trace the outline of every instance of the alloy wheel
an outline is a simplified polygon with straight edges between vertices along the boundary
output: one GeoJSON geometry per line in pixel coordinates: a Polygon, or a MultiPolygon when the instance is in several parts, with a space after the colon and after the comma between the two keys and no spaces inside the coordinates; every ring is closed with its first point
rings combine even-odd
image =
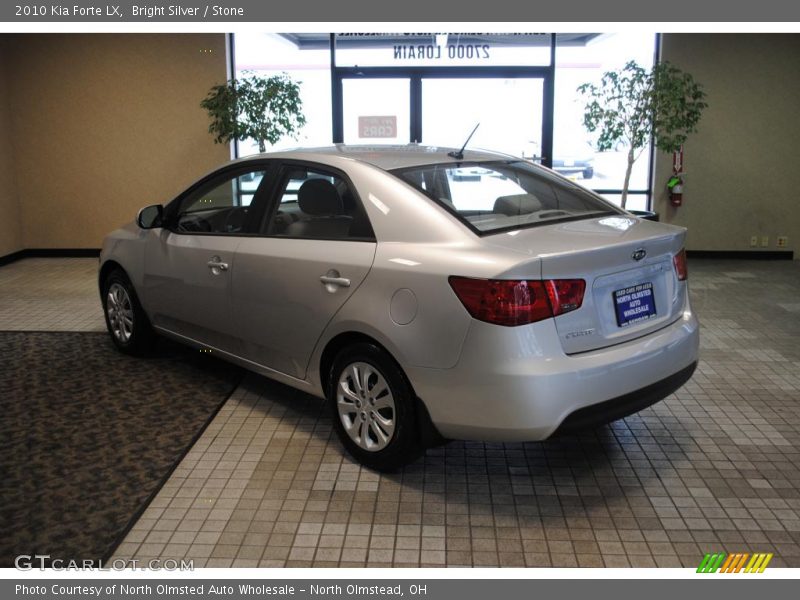
{"type": "Polygon", "coordinates": [[[345,431],[352,441],[361,448],[370,452],[380,451],[390,443],[394,435],[396,420],[396,410],[394,398],[385,377],[373,366],[364,362],[355,362],[346,366],[342,371],[337,384],[336,399],[338,414],[345,431]]]}
{"type": "Polygon", "coordinates": [[[106,301],[106,309],[109,322],[112,333],[117,340],[122,343],[128,343],[133,333],[134,321],[133,308],[130,296],[124,286],[118,283],[113,283],[108,289],[106,301]]]}

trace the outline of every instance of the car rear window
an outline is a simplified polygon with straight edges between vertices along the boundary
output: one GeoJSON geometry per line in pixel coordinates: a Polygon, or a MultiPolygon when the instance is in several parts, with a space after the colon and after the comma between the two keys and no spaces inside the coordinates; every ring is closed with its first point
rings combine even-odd
{"type": "Polygon", "coordinates": [[[500,162],[449,163],[410,167],[391,172],[422,192],[454,214],[477,234],[487,234],[567,220],[574,220],[608,214],[620,214],[621,210],[577,185],[540,169],[524,161],[504,161],[500,162]]]}

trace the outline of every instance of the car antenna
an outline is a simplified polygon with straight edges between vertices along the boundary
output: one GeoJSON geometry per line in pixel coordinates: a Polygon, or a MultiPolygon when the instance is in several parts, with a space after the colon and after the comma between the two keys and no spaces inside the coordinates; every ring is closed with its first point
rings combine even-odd
{"type": "Polygon", "coordinates": [[[461,149],[457,151],[452,151],[448,153],[448,156],[452,157],[456,159],[461,160],[464,158],[463,153],[464,150],[478,128],[481,123],[478,122],[468,137],[461,149]]]}

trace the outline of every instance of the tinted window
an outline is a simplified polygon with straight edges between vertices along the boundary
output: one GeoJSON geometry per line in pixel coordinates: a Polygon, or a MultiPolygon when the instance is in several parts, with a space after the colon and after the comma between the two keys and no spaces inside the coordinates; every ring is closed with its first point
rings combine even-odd
{"type": "Polygon", "coordinates": [[[491,232],[617,212],[618,210],[579,187],[521,161],[507,162],[438,164],[398,170],[394,173],[458,215],[467,224],[479,232],[491,232]]]}
{"type": "Polygon", "coordinates": [[[373,239],[374,235],[362,205],[345,180],[337,175],[313,169],[291,168],[285,174],[279,197],[279,202],[266,228],[267,235],[301,238],[324,239],[373,239]]]}
{"type": "Polygon", "coordinates": [[[217,180],[202,187],[183,200],[175,222],[175,229],[180,232],[191,233],[232,234],[242,233],[251,203],[264,178],[265,171],[259,170],[231,176],[221,181],[217,180]]]}

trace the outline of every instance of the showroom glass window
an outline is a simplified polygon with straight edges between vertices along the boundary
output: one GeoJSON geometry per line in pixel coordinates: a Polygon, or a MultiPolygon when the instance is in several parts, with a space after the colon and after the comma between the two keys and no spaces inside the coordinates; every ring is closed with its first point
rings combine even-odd
{"type": "MultiPolygon", "coordinates": [[[[460,146],[477,122],[481,124],[470,143],[471,147],[491,149],[550,165],[559,173],[604,195],[610,201],[619,205],[626,164],[626,148],[623,142],[605,153],[596,150],[596,134],[585,131],[577,86],[598,80],[603,73],[633,60],[647,69],[653,65],[656,46],[655,34],[625,32],[611,34],[587,33],[512,33],[500,34],[428,33],[417,34],[335,33],[332,52],[330,33],[236,34],[233,39],[236,74],[249,70],[268,75],[286,72],[299,83],[307,122],[298,139],[284,138],[270,150],[301,146],[327,145],[337,140],[350,144],[401,144],[418,141],[429,145],[460,146]],[[552,109],[547,97],[551,89],[553,94],[552,109]]],[[[628,209],[648,209],[652,153],[647,146],[635,164],[629,189],[628,209]]],[[[239,143],[240,157],[258,152],[253,142],[239,143]]]]}
{"type": "Polygon", "coordinates": [[[335,35],[335,71],[342,79],[342,140],[346,143],[390,144],[416,141],[435,146],[461,146],[476,123],[480,125],[471,140],[471,145],[516,155],[534,156],[530,150],[543,144],[544,81],[550,70],[552,35],[544,33],[489,34],[483,33],[339,33],[335,35]]]}
{"type": "MultiPolygon", "coordinates": [[[[301,130],[297,139],[286,137],[267,150],[272,151],[301,146],[310,147],[331,144],[331,91],[329,34],[287,34],[242,32],[233,35],[233,52],[236,76],[241,77],[244,71],[250,71],[265,77],[286,73],[299,84],[302,109],[307,121],[301,130]]],[[[238,156],[246,156],[258,153],[258,145],[249,140],[238,144],[238,156]]]]}
{"type": "Polygon", "coordinates": [[[547,66],[550,62],[550,34],[544,33],[477,34],[459,33],[429,33],[407,34],[369,33],[337,33],[336,38],[336,65],[340,67],[412,67],[529,66],[547,66]]]}
{"type": "MultiPolygon", "coordinates": [[[[583,124],[583,105],[576,90],[583,83],[597,83],[604,72],[620,68],[631,59],[649,70],[653,66],[657,39],[653,33],[592,34],[591,38],[579,42],[569,34],[557,35],[553,150],[554,168],[566,176],[591,189],[602,190],[609,201],[619,205],[627,162],[627,147],[623,142],[606,152],[598,152],[595,147],[597,133],[587,132],[583,124]]],[[[626,209],[646,210],[648,206],[648,195],[651,154],[648,145],[633,167],[626,209]]]]}

